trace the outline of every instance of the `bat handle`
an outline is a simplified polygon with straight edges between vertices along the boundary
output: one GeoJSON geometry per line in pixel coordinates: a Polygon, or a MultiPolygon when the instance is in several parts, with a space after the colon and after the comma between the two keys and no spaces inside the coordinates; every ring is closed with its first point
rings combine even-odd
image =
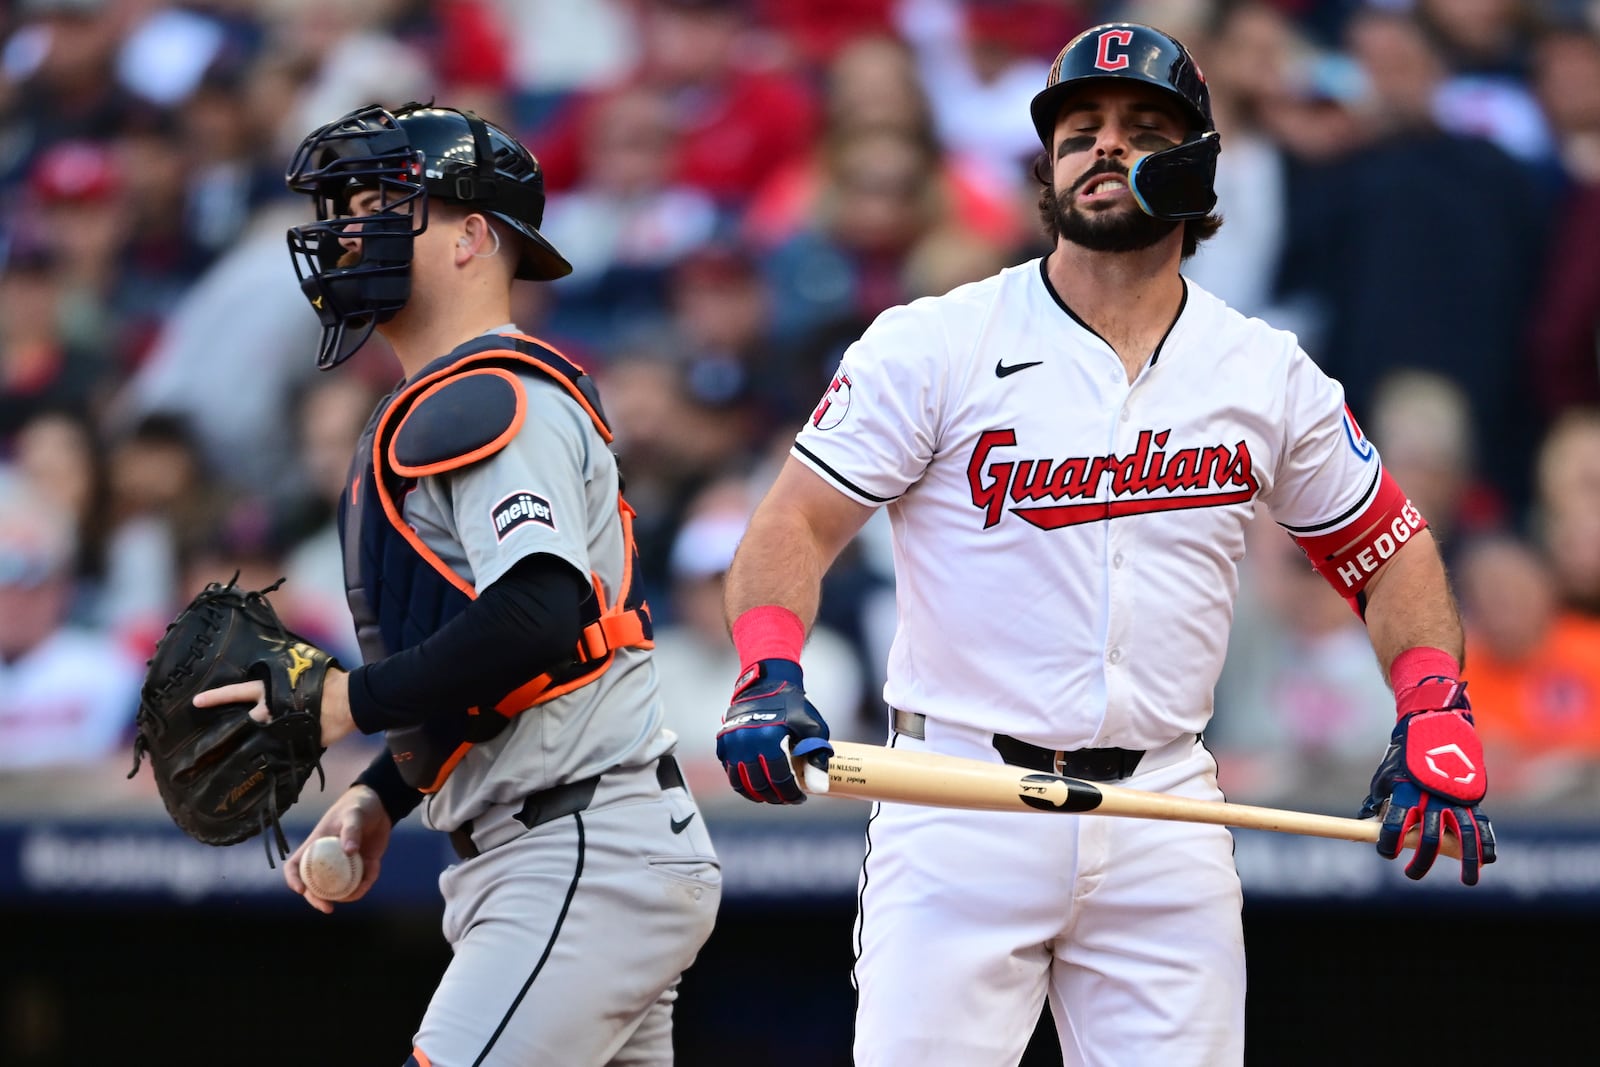
{"type": "Polygon", "coordinates": [[[808,758],[790,756],[790,742],[786,737],[782,742],[782,746],[797,779],[807,794],[825,794],[829,792],[829,774],[827,770],[818,768],[812,764],[808,758]]]}
{"type": "MultiPolygon", "coordinates": [[[[1441,832],[1440,838],[1439,855],[1451,859],[1462,859],[1462,844],[1459,836],[1446,832],[1441,832]]],[[[1420,842],[1421,832],[1420,827],[1413,827],[1407,834],[1402,843],[1403,849],[1415,850],[1420,842]]]]}

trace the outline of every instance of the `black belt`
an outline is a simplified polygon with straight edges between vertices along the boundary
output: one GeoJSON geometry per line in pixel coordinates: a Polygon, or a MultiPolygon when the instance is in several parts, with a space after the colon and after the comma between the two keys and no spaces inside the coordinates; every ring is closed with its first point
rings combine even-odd
{"type": "MultiPolygon", "coordinates": [[[[514,817],[529,830],[559,818],[583,811],[591,804],[603,775],[596,775],[588,778],[551,787],[528,795],[514,817]]],[[[470,860],[481,853],[472,838],[473,823],[469,820],[456,830],[450,831],[449,836],[453,849],[461,860],[470,860]]],[[[670,755],[660,758],[656,766],[657,783],[663,791],[685,785],[681,771],[674,757],[670,755]]]]}
{"type": "MultiPolygon", "coordinates": [[[[1111,747],[1070,750],[1054,750],[1040,747],[1004,734],[993,734],[991,743],[1005,763],[1047,773],[1094,781],[1108,782],[1131,777],[1144,755],[1145,751],[1111,747]]],[[[925,739],[925,715],[891,708],[893,727],[896,732],[918,739],[925,739]]]]}

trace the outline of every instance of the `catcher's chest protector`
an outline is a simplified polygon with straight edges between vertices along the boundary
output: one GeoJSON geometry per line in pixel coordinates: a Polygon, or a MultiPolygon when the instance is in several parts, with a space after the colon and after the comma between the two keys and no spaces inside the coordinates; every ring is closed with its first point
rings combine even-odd
{"type": "MultiPolygon", "coordinates": [[[[517,335],[493,335],[471,341],[431,364],[380,405],[358,445],[349,486],[340,503],[340,530],[345,552],[347,593],[365,658],[369,661],[412,647],[444,625],[477,597],[473,585],[441,560],[403,519],[404,498],[420,477],[445,473],[489,456],[514,435],[515,425],[484,441],[470,442],[457,459],[412,465],[395,441],[412,409],[475,376],[534,371],[561,385],[587,413],[603,439],[613,438],[590,380],[580,367],[535,340],[517,335]]],[[[623,531],[625,564],[621,587],[609,596],[596,574],[583,637],[569,662],[531,678],[491,707],[435,716],[416,726],[388,730],[385,737],[408,784],[425,792],[436,791],[473,744],[497,736],[516,714],[591,682],[610,666],[619,647],[653,648],[650,614],[634,579],[637,557],[632,528],[633,511],[618,491],[618,512],[623,531]]]]}

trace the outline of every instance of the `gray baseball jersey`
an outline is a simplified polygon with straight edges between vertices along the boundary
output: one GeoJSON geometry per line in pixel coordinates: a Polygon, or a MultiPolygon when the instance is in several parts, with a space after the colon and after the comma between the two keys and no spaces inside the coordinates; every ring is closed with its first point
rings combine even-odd
{"type": "MultiPolygon", "coordinates": [[[[625,647],[595,680],[515,716],[499,735],[470,749],[426,804],[426,823],[436,829],[466,832],[475,854],[441,873],[445,933],[454,953],[415,1037],[414,1062],[434,1066],[557,1064],[671,1064],[671,1019],[679,979],[709,935],[721,896],[720,866],[694,800],[668,763],[659,763],[677,744],[664,722],[655,667],[649,651],[625,647]],[[530,794],[601,776],[587,805],[527,827],[524,803],[530,794]]],[[[623,583],[628,547],[619,520],[616,460],[588,415],[560,385],[532,371],[518,374],[524,403],[521,427],[496,453],[458,470],[422,477],[401,503],[401,516],[431,554],[481,592],[530,554],[552,554],[599,581],[610,600],[623,583]]]]}
{"type": "MultiPolygon", "coordinates": [[[[457,472],[423,478],[404,502],[403,515],[428,547],[480,592],[526,556],[543,553],[564,559],[582,575],[597,574],[606,590],[615,591],[622,580],[625,548],[617,518],[616,460],[588,417],[557,384],[532,374],[519,375],[527,400],[526,416],[520,431],[497,454],[457,472]]],[[[611,667],[592,682],[514,718],[509,727],[493,740],[474,746],[427,805],[427,823],[449,831],[482,814],[490,805],[509,802],[558,782],[585,778],[615,765],[642,766],[671,751],[676,738],[661,729],[663,717],[654,663],[647,651],[621,649],[611,667]]]]}

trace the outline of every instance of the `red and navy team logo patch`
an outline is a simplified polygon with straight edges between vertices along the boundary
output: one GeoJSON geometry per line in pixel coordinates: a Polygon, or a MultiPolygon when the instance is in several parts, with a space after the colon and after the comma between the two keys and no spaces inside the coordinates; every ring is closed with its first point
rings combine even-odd
{"type": "Polygon", "coordinates": [[[553,530],[555,525],[552,509],[546,499],[527,491],[519,491],[502,499],[492,510],[492,521],[497,539],[502,541],[516,529],[530,522],[542,524],[553,530]]]}
{"type": "Polygon", "coordinates": [[[833,378],[827,390],[811,416],[811,424],[819,430],[829,430],[839,425],[848,413],[851,401],[851,382],[847,373],[841,370],[833,378]]]}
{"type": "Polygon", "coordinates": [[[1374,447],[1366,438],[1347,404],[1344,409],[1344,428],[1348,443],[1352,449],[1364,462],[1370,461],[1374,453],[1374,447]]]}

